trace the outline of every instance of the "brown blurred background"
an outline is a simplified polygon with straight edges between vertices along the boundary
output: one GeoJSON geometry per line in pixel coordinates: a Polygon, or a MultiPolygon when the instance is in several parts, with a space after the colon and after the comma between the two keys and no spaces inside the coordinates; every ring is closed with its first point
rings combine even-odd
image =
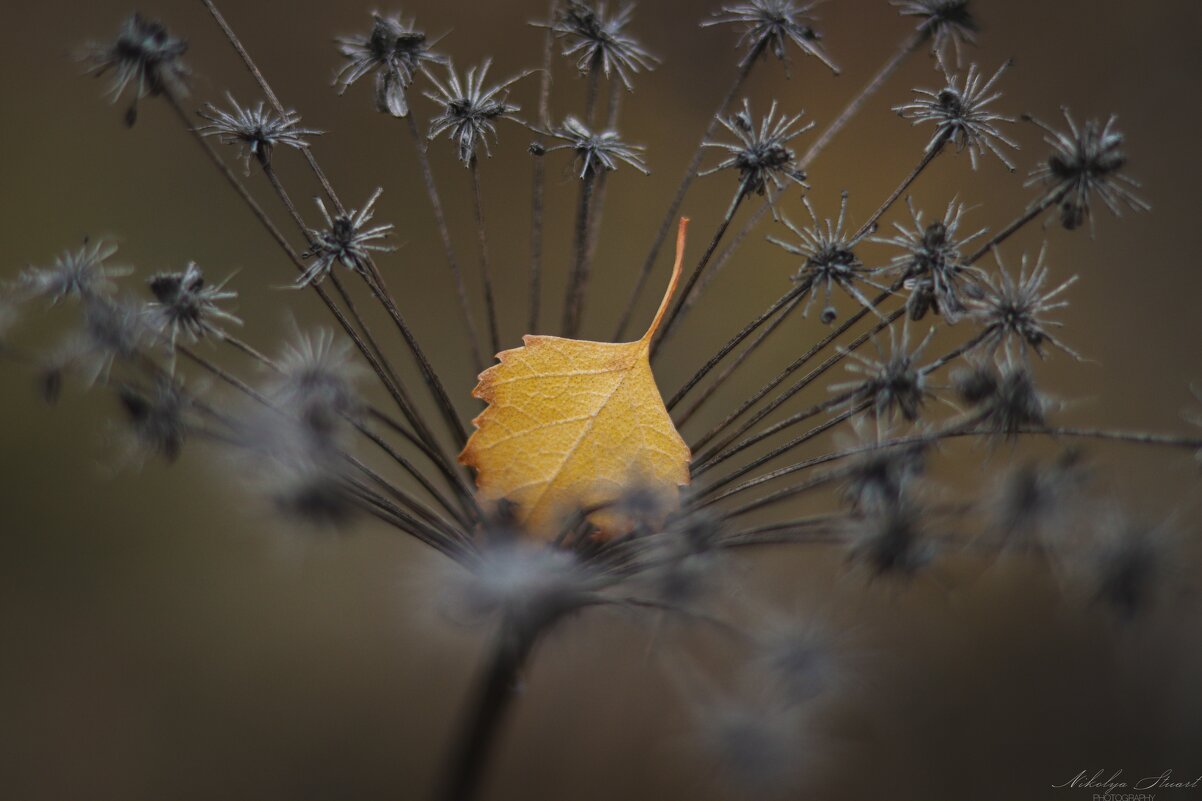
{"type": "MultiPolygon", "coordinates": [[[[114,469],[108,426],[116,407],[104,394],[67,391],[58,409],[41,406],[25,369],[8,364],[0,381],[0,509],[0,797],[15,799],[416,799],[426,794],[488,634],[454,627],[437,614],[438,560],[379,527],[319,537],[288,530],[234,492],[214,455],[195,449],[172,468],[114,469]]],[[[1172,519],[1185,546],[1158,606],[1133,627],[1061,598],[1056,586],[1020,563],[948,565],[908,587],[862,584],[833,553],[774,553],[741,560],[738,573],[790,614],[823,615],[848,635],[855,673],[822,719],[799,798],[1086,798],[1085,792],[1049,789],[1085,769],[1202,775],[1202,619],[1191,581],[1199,566],[1197,469],[1186,455],[1126,448],[1090,448],[1108,473],[1107,489],[1155,520],[1172,519]]],[[[1059,123],[1057,106],[1068,102],[1077,118],[1118,113],[1151,214],[1097,217],[1097,235],[1033,226],[1004,248],[1012,267],[1047,236],[1054,276],[1078,275],[1064,339],[1097,362],[1076,364],[1057,353],[1040,373],[1077,422],[1180,430],[1190,381],[1202,381],[1199,255],[1202,251],[1199,107],[1193,96],[1202,68],[1202,7],[1192,0],[1136,4],[1114,0],[980,0],[981,45],[966,55],[989,72],[1013,55],[999,108],[1059,123]]],[[[6,3],[2,44],[4,158],[0,158],[0,230],[6,279],[88,236],[113,236],[141,276],[196,260],[214,277],[233,271],[247,338],[271,349],[291,324],[322,319],[310,295],[281,290],[292,270],[162,106],[147,99],[132,131],[70,58],[82,42],[109,38],[130,8],[123,0],[82,3],[6,3]]],[[[648,647],[648,628],[603,614],[568,627],[540,651],[499,752],[490,792],[495,799],[718,798],[711,773],[687,746],[687,714],[648,647]]],[[[397,223],[400,251],[385,261],[393,288],[468,416],[472,383],[442,255],[404,126],[373,112],[369,79],[338,99],[329,84],[339,60],[331,36],[367,30],[372,3],[226,3],[225,11],[283,99],[324,131],[314,150],[351,206],[383,185],[378,220],[397,223]]],[[[640,5],[631,30],[665,62],[624,100],[621,130],[648,149],[649,179],[622,168],[612,180],[584,333],[605,338],[698,137],[734,72],[733,29],[695,27],[715,3],[659,0],[640,5]]],[[[775,61],[759,67],[748,92],[758,113],[772,97],[824,125],[910,31],[883,0],[839,0],[821,6],[821,30],[842,77],[798,55],[788,81],[775,61]]],[[[811,170],[812,199],[821,214],[835,213],[840,190],[850,190],[852,221],[864,219],[918,159],[927,136],[889,111],[916,86],[938,85],[931,58],[917,54],[811,170]]],[[[713,303],[680,332],[658,371],[662,387],[674,388],[740,324],[785,290],[794,263],[756,235],[712,288],[713,303]]],[[[413,0],[403,6],[463,67],[491,54],[498,79],[539,62],[542,33],[524,24],[546,14],[542,0],[477,3],[413,0]]],[[[506,124],[483,177],[507,346],[524,333],[530,134],[506,124]]],[[[1019,125],[1018,176],[988,157],[974,174],[965,157],[941,156],[912,192],[918,205],[940,210],[954,194],[978,208],[968,220],[997,228],[1030,199],[1020,176],[1045,154],[1036,130],[1019,125]]],[[[196,105],[230,90],[245,104],[259,95],[198,2],[159,0],[140,9],[189,39],[196,105]]],[[[557,322],[576,187],[552,158],[544,323],[557,322]]],[[[439,141],[433,159],[467,275],[476,276],[467,173],[439,141]]],[[[700,180],[686,203],[699,251],[734,189],[729,174],[700,180]]],[[[799,319],[790,324],[715,414],[821,330],[799,319]]],[[[569,62],[556,58],[555,116],[579,110],[584,90],[569,62]]],[[[955,486],[986,487],[1008,456],[976,453],[955,486]]],[[[278,163],[300,199],[314,193],[298,158],[283,152],[278,163]]],[[[649,316],[668,266],[660,263],[642,308],[649,316]]],[[[533,117],[535,78],[512,95],[533,117]]],[[[61,324],[33,320],[34,338],[48,344],[61,324]]],[[[1192,798],[1202,791],[1163,791],[1156,798],[1192,798]]],[[[412,104],[427,118],[431,104],[411,92],[412,104]]]]}

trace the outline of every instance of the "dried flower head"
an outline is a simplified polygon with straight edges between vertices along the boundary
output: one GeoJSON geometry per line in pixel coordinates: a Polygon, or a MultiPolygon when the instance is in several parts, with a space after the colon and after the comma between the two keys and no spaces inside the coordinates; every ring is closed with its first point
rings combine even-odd
{"type": "Polygon", "coordinates": [[[888,328],[890,342],[887,353],[881,346],[877,336],[872,341],[877,354],[876,358],[854,351],[847,351],[853,360],[844,367],[858,376],[855,380],[832,385],[829,390],[836,393],[849,393],[847,406],[858,406],[867,402],[876,417],[891,421],[897,416],[909,422],[916,422],[930,393],[926,380],[926,373],[917,365],[921,355],[931,340],[935,331],[933,327],[915,348],[910,349],[910,332],[907,324],[898,338],[895,327],[888,328]]]}
{"type": "Polygon", "coordinates": [[[373,27],[370,34],[338,38],[339,50],[348,61],[337,73],[334,83],[340,95],[362,77],[374,71],[377,110],[398,117],[406,117],[409,111],[405,92],[419,72],[428,74],[428,64],[447,64],[447,58],[433,51],[425,33],[415,29],[414,21],[404,22],[397,16],[387,18],[373,13],[373,27]]]}
{"type": "Polygon", "coordinates": [[[982,76],[975,64],[971,65],[964,79],[963,88],[959,84],[959,79],[940,58],[940,65],[947,80],[944,88],[937,90],[915,89],[916,98],[909,103],[895,107],[894,111],[904,118],[912,120],[914,125],[930,122],[935,123],[935,130],[927,146],[927,153],[933,152],[948,142],[955,144],[958,153],[968,149],[973,170],[977,168],[979,157],[989,151],[1013,172],[1014,166],[1000,149],[999,144],[1018,150],[1018,144],[1001,132],[995,122],[1015,122],[1013,118],[990,111],[986,107],[1001,96],[1001,92],[992,92],[994,85],[1011,63],[1005,62],[989,80],[982,83],[982,76]]]}
{"type": "Polygon", "coordinates": [[[745,46],[747,51],[739,66],[747,66],[762,53],[768,51],[788,66],[788,45],[790,41],[804,53],[815,57],[838,75],[839,70],[824,52],[820,44],[821,36],[808,22],[816,18],[809,13],[818,3],[799,5],[793,0],[753,0],[723,7],[711,19],[701,23],[702,27],[724,24],[737,24],[745,27],[737,46],[745,46]]]}
{"type": "Polygon", "coordinates": [[[1026,428],[1044,428],[1051,402],[1036,389],[1033,376],[1028,364],[1007,358],[994,363],[983,361],[954,374],[955,386],[962,400],[971,407],[970,419],[980,428],[1002,438],[1013,438],[1026,428]]]}
{"type": "Polygon", "coordinates": [[[901,16],[913,16],[921,18],[919,28],[931,39],[933,52],[945,59],[949,44],[955,49],[957,66],[961,63],[962,49],[965,44],[975,45],[979,27],[970,8],[971,0],[893,0],[893,5],[898,6],[901,16]]]}
{"type": "Polygon", "coordinates": [[[568,0],[566,6],[558,10],[553,20],[531,23],[537,27],[547,28],[558,38],[566,40],[562,51],[563,57],[576,57],[579,73],[586,74],[600,68],[608,80],[615,73],[628,91],[633,89],[631,76],[643,70],[652,70],[659,61],[637,41],[623,32],[632,15],[634,5],[627,5],[611,16],[607,16],[607,7],[604,1],[594,3],[581,0],[568,0]]]}
{"type": "Polygon", "coordinates": [[[1046,315],[1070,304],[1057,297],[1078,279],[1075,275],[1052,289],[1045,291],[1049,270],[1044,261],[1046,253],[1046,244],[1040,251],[1033,267],[1028,270],[1028,257],[1023,253],[1018,280],[1007,271],[998,251],[993,250],[999,269],[997,276],[987,276],[981,285],[981,297],[968,299],[969,314],[984,328],[982,344],[995,351],[1000,348],[1012,356],[1025,352],[1024,346],[1028,347],[1043,359],[1046,355],[1044,346],[1050,344],[1080,361],[1081,356],[1062,342],[1052,333],[1052,329],[1062,327],[1063,323],[1047,319],[1046,315]]]}
{"type": "Polygon", "coordinates": [[[965,310],[963,295],[974,295],[978,292],[973,284],[965,285],[965,277],[979,278],[984,275],[982,271],[965,263],[960,251],[966,244],[987,232],[984,228],[962,238],[958,232],[967,206],[952,199],[943,217],[924,226],[923,212],[915,209],[909,196],[906,202],[911,216],[912,228],[894,222],[895,235],[888,237],[875,238],[871,241],[900,248],[901,252],[882,271],[896,273],[910,291],[906,306],[911,320],[921,320],[930,309],[954,324],[965,310]]]}
{"type": "Polygon", "coordinates": [[[1045,162],[1032,171],[1026,185],[1044,183],[1047,188],[1036,204],[1053,201],[1059,204],[1061,223],[1065,229],[1074,230],[1088,220],[1093,227],[1091,199],[1096,195],[1115,216],[1121,216],[1123,205],[1135,211],[1149,210],[1151,206],[1131,192],[1129,188],[1139,188],[1140,184],[1120,172],[1128,161],[1123,149],[1124,135],[1115,128],[1117,115],[1111,115],[1103,126],[1098,120],[1090,120],[1078,127],[1065,106],[1062,111],[1069,128],[1069,132],[1061,132],[1030,116],[1025,117],[1046,132],[1044,141],[1052,147],[1052,153],[1045,162]]]}
{"type": "Polygon", "coordinates": [[[47,268],[29,267],[20,274],[15,287],[15,297],[22,299],[47,298],[53,304],[67,298],[73,298],[85,300],[96,295],[109,294],[116,289],[112,279],[126,276],[132,273],[132,268],[104,264],[117,250],[117,246],[99,239],[89,246],[86,241],[77,251],[65,251],[55,258],[53,264],[47,268]]]}
{"type": "Polygon", "coordinates": [[[602,170],[611,171],[616,170],[618,160],[626,163],[644,174],[649,174],[641,155],[643,150],[641,146],[629,145],[622,141],[617,131],[609,130],[594,132],[576,117],[568,116],[562,126],[550,132],[551,136],[565,143],[546,148],[547,152],[565,149],[574,150],[580,168],[579,177],[599,174],[602,170]]]}
{"type": "Polygon", "coordinates": [[[175,96],[187,95],[187,81],[190,71],[181,59],[187,49],[187,42],[172,36],[162,24],[135,13],[124,21],[115,41],[104,45],[97,44],[89,45],[83,56],[93,75],[100,76],[113,69],[114,75],[110,92],[111,101],[115,103],[129,86],[133,86],[133,98],[125,116],[126,125],[132,126],[137,120],[137,101],[146,95],[155,96],[168,92],[175,96]]]}
{"type": "Polygon", "coordinates": [[[313,244],[304,257],[312,258],[313,262],[296,282],[296,286],[301,287],[320,282],[330,271],[335,263],[340,263],[348,269],[366,274],[371,252],[390,252],[396,248],[375,243],[389,236],[395,227],[391,224],[367,227],[373,216],[374,204],[382,193],[382,188],[377,188],[360,210],[351,209],[344,214],[330,215],[321,199],[317,197],[316,202],[326,223],[326,229],[309,229],[309,236],[313,244]]]}
{"type": "Polygon", "coordinates": [[[809,282],[809,296],[803,308],[803,316],[807,314],[820,290],[824,292],[824,303],[821,313],[821,322],[829,324],[838,317],[832,301],[832,290],[836,285],[866,308],[873,308],[873,304],[856,285],[857,281],[880,289],[884,289],[868,278],[875,270],[865,267],[853,249],[871,232],[867,230],[850,235],[845,230],[848,195],[845,191],[841,196],[840,211],[836,220],[820,221],[807,197],[802,199],[813,224],[803,229],[782,216],[781,221],[801,240],[796,243],[785,241],[773,236],[767,237],[768,241],[795,255],[805,259],[792,280],[799,283],[809,282]]]}
{"type": "Polygon", "coordinates": [[[220,338],[225,334],[220,325],[222,321],[241,326],[241,319],[219,307],[222,302],[236,298],[238,293],[224,288],[229,278],[216,285],[207,285],[197,263],[189,262],[182,273],[159,273],[148,279],[148,286],[156,300],[148,305],[150,324],[168,337],[173,346],[181,332],[194,342],[208,335],[220,338]]]}
{"type": "Polygon", "coordinates": [[[756,128],[747,98],[743,100],[742,110],[718,121],[738,140],[732,143],[707,141],[701,146],[726,150],[729,156],[716,166],[699,173],[704,176],[729,168],[737,168],[740,173],[740,191],[746,194],[755,193],[764,197],[766,193],[775,215],[775,198],[773,192],[782,192],[790,182],[807,188],[805,172],[798,166],[796,154],[788,145],[791,140],[814,127],[814,122],[798,125],[804,111],[790,117],[783,115],[776,117],[777,107],[775,100],[756,128]]]}
{"type": "Polygon", "coordinates": [[[438,93],[423,93],[441,107],[441,112],[430,120],[429,138],[434,139],[445,132],[456,145],[459,159],[468,165],[476,156],[477,147],[482,143],[486,153],[490,156],[488,137],[496,138],[495,122],[501,118],[521,122],[512,114],[520,108],[508,102],[508,87],[531,73],[524,72],[494,86],[485,87],[484,82],[492,60],[487,59],[478,67],[469,68],[463,80],[455,73],[453,65],[448,64],[448,78],[445,84],[433,76],[429,76],[438,93]]]}
{"type": "Polygon", "coordinates": [[[197,114],[210,123],[199,129],[204,136],[218,136],[222,143],[240,145],[247,175],[253,158],[265,166],[269,165],[274,148],[281,145],[301,149],[310,145],[303,137],[322,135],[323,131],[300,127],[301,116],[292,110],[281,115],[266,108],[263,100],[253,107],[241,107],[231,94],[226,94],[231,111],[222,110],[211,104],[206,104],[197,114]]]}
{"type": "Polygon", "coordinates": [[[117,394],[138,450],[148,454],[160,456],[169,462],[175,461],[181,452],[185,439],[186,426],[185,415],[190,407],[190,400],[177,382],[164,376],[159,378],[148,392],[128,385],[118,387],[117,394]]]}

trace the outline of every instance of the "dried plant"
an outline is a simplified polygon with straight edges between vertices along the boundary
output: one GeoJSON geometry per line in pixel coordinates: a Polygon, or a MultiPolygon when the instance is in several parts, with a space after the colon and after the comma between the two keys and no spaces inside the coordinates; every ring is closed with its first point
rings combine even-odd
{"type": "Polygon", "coordinates": [[[906,193],[942,152],[969,150],[971,170],[986,152],[1011,167],[1015,120],[990,110],[1005,64],[987,79],[972,65],[961,81],[944,60],[978,35],[969,0],[895,2],[919,27],[800,155],[794,150],[813,126],[772,106],[757,123],[741,94],[757,65],[798,51],[833,69],[808,4],[768,0],[726,5],[700,23],[735,27],[734,81],[704,131],[619,319],[614,344],[578,341],[607,182],[637,179],[655,159],[618,130],[618,98],[659,61],[630,34],[634,9],[581,0],[553,4],[540,34],[549,60],[556,44],[585,81],[585,103],[551,124],[549,63],[488,87],[488,57],[461,76],[412,20],[374,14],[366,33],[338,38],[337,93],[374,73],[380,125],[407,125],[422,172],[424,193],[432,205],[456,299],[391,290],[392,234],[418,235],[403,222],[374,222],[379,188],[358,208],[346,207],[317,158],[336,137],[301,127],[212,1],[203,2],[263,92],[253,106],[189,108],[186,44],[160,24],[134,14],[111,44],[91,46],[86,57],[97,73],[112,72],[111,97],[161,97],[294,268],[293,290],[315,293],[329,313],[328,328],[298,333],[277,357],[237,336],[236,287],[278,283],[278,277],[246,272],[212,285],[183,253],[169,256],[184,270],[151,275],[148,296],[122,295],[118,281],[131,271],[106,264],[116,247],[97,241],[26,271],[5,289],[0,310],[7,331],[14,310],[37,302],[78,306],[82,328],[36,364],[49,397],[72,372],[115,393],[139,451],[173,460],[196,442],[237,456],[231,467],[281,513],[322,528],[368,519],[426,544],[459,568],[445,584],[463,618],[494,627],[495,645],[449,754],[438,798],[467,799],[476,796],[517,676],[547,632],[598,606],[674,616],[733,644],[745,663],[734,686],[722,688],[684,653],[681,690],[693,707],[700,737],[744,791],[762,798],[788,786],[813,699],[838,691],[835,649],[812,621],[742,620],[732,613],[730,562],[749,545],[838,548],[873,577],[913,578],[951,551],[988,559],[1018,544],[1040,555],[1092,566],[1093,595],[1132,617],[1145,605],[1163,556],[1135,524],[1092,526],[1082,519],[1091,485],[1077,450],[1048,466],[1024,465],[978,500],[943,503],[930,490],[927,465],[954,438],[984,442],[973,457],[1003,461],[1018,439],[1101,440],[1202,454],[1202,435],[1080,428],[1057,422],[1065,406],[1040,391],[1030,358],[1082,358],[1054,333],[1072,276],[1021,254],[1016,278],[1000,254],[1010,236],[1056,206],[1065,230],[1093,221],[1092,203],[1141,210],[1114,117],[1058,131],[1040,123],[1052,152],[1030,175],[1041,192],[1000,231],[961,229],[967,207],[955,199],[932,213],[916,207],[906,193]],[[894,108],[916,124],[935,123],[929,141],[899,173],[899,184],[871,216],[852,228],[842,187],[822,187],[799,203],[784,190],[809,190],[805,170],[910,55],[930,44],[946,85],[894,108]],[[733,242],[727,231],[756,195],[779,224],[767,238],[793,257],[792,282],[661,403],[652,373],[663,341],[712,298],[708,280],[767,215],[753,212],[733,242]],[[530,314],[502,309],[494,299],[478,156],[518,158],[499,121],[534,132],[530,314]],[[452,239],[426,148],[445,136],[471,175],[486,329],[493,352],[501,350],[501,323],[527,324],[525,347],[502,352],[476,392],[492,404],[472,439],[442,376],[471,377],[485,364],[468,282],[455,253],[474,244],[452,239]],[[735,185],[730,205],[700,249],[680,238],[672,286],[643,340],[621,341],[694,178],[714,173],[735,185]],[[539,335],[543,261],[544,158],[568,163],[578,195],[561,337],[539,335]],[[792,345],[788,363],[764,386],[748,390],[706,431],[694,430],[697,409],[716,406],[741,369],[798,309],[804,315],[820,294],[823,335],[792,345]],[[459,361],[435,365],[402,308],[457,304],[472,352],[459,361]],[[322,188],[315,216],[295,206],[286,187],[311,171],[322,188]],[[532,123],[522,122],[509,95],[533,88],[540,71],[532,123]],[[250,190],[259,173],[285,213],[269,211],[250,190]],[[370,327],[356,292],[380,309],[391,328],[370,327]],[[438,112],[420,126],[412,91],[431,99],[438,112]],[[480,454],[521,438],[522,448],[500,459],[480,454]],[[838,191],[842,200],[833,220],[818,216],[838,191]],[[612,89],[604,121],[599,118],[601,81],[612,89]],[[555,476],[526,481],[549,458],[555,476]],[[841,362],[845,379],[821,385],[841,362]],[[883,222],[894,226],[890,236],[871,237],[883,222]],[[245,181],[227,162],[243,162],[245,181]]]}

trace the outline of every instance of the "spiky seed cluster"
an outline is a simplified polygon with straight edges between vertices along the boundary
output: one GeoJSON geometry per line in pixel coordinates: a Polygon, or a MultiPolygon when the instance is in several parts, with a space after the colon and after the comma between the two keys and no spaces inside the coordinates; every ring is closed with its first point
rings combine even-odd
{"type": "Polygon", "coordinates": [[[240,146],[248,176],[252,158],[265,166],[269,165],[274,148],[281,145],[298,149],[306,148],[310,145],[303,137],[323,135],[323,131],[301,127],[299,114],[289,110],[282,115],[266,108],[263,100],[253,107],[241,107],[231,94],[226,94],[231,109],[227,111],[208,103],[197,113],[210,124],[199,129],[204,136],[217,136],[221,142],[240,146]]]}
{"type": "Polygon", "coordinates": [[[219,307],[222,302],[237,298],[237,293],[224,288],[229,279],[215,285],[207,284],[197,263],[189,262],[182,273],[159,273],[148,279],[148,286],[155,299],[148,307],[151,325],[168,336],[170,342],[174,343],[181,333],[194,342],[210,334],[219,338],[225,334],[220,325],[221,320],[241,326],[241,319],[219,307]]]}
{"type": "Polygon", "coordinates": [[[777,117],[777,102],[773,102],[767,114],[762,117],[758,129],[754,122],[748,100],[744,98],[742,110],[718,121],[738,140],[732,143],[705,141],[703,147],[725,150],[729,156],[717,165],[699,174],[704,176],[726,169],[739,169],[742,193],[766,194],[775,214],[775,192],[783,191],[790,182],[806,188],[805,173],[798,164],[796,154],[788,145],[791,140],[814,127],[814,122],[798,125],[804,111],[791,117],[783,115],[777,117]]]}
{"type": "Polygon", "coordinates": [[[453,65],[448,65],[448,76],[445,85],[433,76],[429,76],[438,93],[424,92],[425,96],[441,106],[441,112],[430,120],[429,138],[434,139],[445,132],[456,145],[459,160],[469,165],[475,157],[478,146],[482,144],[487,155],[491,156],[488,137],[496,138],[496,120],[508,119],[520,122],[513,114],[520,108],[508,102],[508,87],[530,73],[525,72],[492,87],[485,87],[484,82],[492,60],[487,59],[478,67],[469,68],[463,80],[455,71],[453,65]]]}
{"type": "Polygon", "coordinates": [[[405,92],[418,73],[429,74],[427,65],[448,63],[447,57],[434,52],[426,34],[414,28],[414,21],[404,22],[399,16],[387,17],[373,14],[373,28],[369,34],[338,38],[339,51],[348,60],[337,73],[334,84],[340,94],[365,75],[374,72],[377,111],[397,117],[405,117],[410,113],[405,92]]]}
{"type": "Polygon", "coordinates": [[[1096,195],[1115,216],[1121,216],[1123,206],[1135,211],[1147,211],[1151,207],[1129,190],[1141,185],[1121,172],[1127,161],[1123,148],[1124,136],[1115,126],[1117,115],[1111,115],[1104,124],[1092,119],[1079,127],[1072,118],[1067,108],[1061,109],[1069,128],[1068,132],[1058,131],[1032,117],[1027,117],[1045,132],[1045,142],[1052,147],[1052,153],[1045,162],[1031,171],[1027,186],[1043,182],[1046,186],[1045,195],[1037,203],[1056,198],[1059,205],[1061,223],[1065,229],[1074,230],[1088,220],[1093,225],[1091,199],[1096,195]]]}
{"type": "Polygon", "coordinates": [[[990,152],[1013,172],[1014,166],[1000,149],[1001,144],[1017,150],[1019,145],[1004,134],[995,123],[1002,122],[1013,123],[1013,118],[990,111],[986,107],[1001,96],[1001,92],[992,92],[994,85],[1009,66],[1009,62],[1004,63],[988,81],[982,82],[982,75],[975,64],[970,66],[961,88],[957,77],[941,59],[940,65],[944,72],[947,84],[940,90],[915,89],[916,98],[909,103],[894,107],[894,111],[915,125],[931,122],[935,124],[935,130],[927,146],[928,153],[948,142],[956,146],[957,152],[968,151],[973,170],[977,169],[979,157],[990,152]]]}
{"type": "Polygon", "coordinates": [[[158,455],[170,462],[177,460],[185,441],[185,415],[190,405],[187,395],[181,389],[177,382],[163,378],[156,382],[151,390],[143,391],[131,386],[124,385],[118,388],[118,397],[136,443],[146,453],[158,455]]]}
{"type": "Polygon", "coordinates": [[[582,179],[591,175],[595,176],[602,171],[615,171],[620,160],[646,175],[649,171],[642,159],[643,147],[624,143],[617,131],[609,130],[594,132],[575,116],[568,116],[560,127],[548,133],[564,143],[546,148],[547,152],[568,149],[573,150],[580,168],[579,175],[582,179]]]}
{"type": "Polygon", "coordinates": [[[946,58],[949,45],[955,49],[957,66],[961,63],[962,49],[965,44],[975,45],[979,27],[970,8],[971,0],[892,0],[901,15],[919,17],[921,21],[919,26],[932,41],[932,50],[942,58],[946,58]]]}
{"type": "Polygon", "coordinates": [[[970,417],[978,427],[1000,438],[1013,438],[1026,429],[1044,427],[1051,402],[1037,390],[1031,370],[1027,364],[1006,358],[997,363],[981,362],[954,374],[955,385],[961,399],[971,408],[970,417]]]}
{"type": "Polygon", "coordinates": [[[1058,299],[1062,292],[1078,280],[1075,275],[1052,289],[1044,291],[1050,270],[1044,262],[1047,246],[1040,250],[1034,265],[1028,269],[1028,257],[1024,253],[1017,281],[1006,268],[998,251],[993,251],[1000,271],[994,276],[987,276],[981,285],[981,297],[967,300],[969,314],[984,328],[982,345],[993,350],[1003,349],[1009,356],[1017,356],[1027,346],[1043,359],[1046,355],[1045,346],[1050,344],[1080,361],[1080,356],[1052,333],[1052,329],[1062,327],[1063,323],[1048,319],[1046,315],[1069,305],[1067,300],[1058,299]]]}
{"type": "Polygon", "coordinates": [[[562,52],[563,56],[576,59],[579,72],[584,75],[600,68],[608,80],[615,73],[628,91],[633,89],[631,77],[641,71],[654,69],[659,60],[636,40],[623,32],[632,15],[634,5],[627,5],[611,16],[607,16],[607,8],[604,2],[595,3],[578,0],[568,0],[551,21],[531,23],[537,27],[547,28],[558,38],[565,40],[562,52]]]}
{"type": "Polygon", "coordinates": [[[911,228],[895,222],[896,235],[888,237],[874,237],[871,241],[896,247],[902,250],[883,270],[897,274],[911,292],[906,302],[910,320],[920,320],[932,310],[954,324],[966,310],[964,296],[977,295],[977,287],[965,279],[979,279],[984,275],[981,270],[965,263],[960,251],[969,242],[983,235],[987,228],[962,237],[958,232],[967,206],[952,199],[942,217],[925,226],[923,212],[914,208],[911,198],[906,201],[911,217],[911,228]]]}
{"type": "Polygon", "coordinates": [[[104,45],[95,44],[88,47],[83,57],[89,65],[93,75],[100,76],[112,70],[114,74],[110,91],[111,101],[115,103],[129,86],[133,88],[133,98],[125,116],[126,125],[132,126],[137,120],[137,103],[144,95],[157,96],[167,91],[177,96],[187,95],[187,80],[191,72],[181,58],[187,50],[187,44],[184,40],[173,37],[162,24],[135,13],[124,21],[115,41],[104,45]]]}
{"type": "Polygon", "coordinates": [[[882,289],[868,278],[875,271],[865,267],[853,250],[868,235],[869,230],[850,235],[844,230],[848,197],[846,191],[841,198],[840,210],[837,220],[819,220],[808,198],[802,198],[813,224],[803,229],[782,216],[781,221],[801,240],[796,243],[785,241],[773,236],[767,237],[768,241],[791,253],[802,257],[804,261],[792,280],[796,282],[810,282],[809,296],[803,308],[803,315],[807,315],[820,290],[824,292],[824,303],[821,313],[821,322],[829,324],[838,317],[832,301],[832,290],[836,285],[866,308],[872,308],[872,304],[854,283],[858,281],[882,289]]]}
{"type": "Polygon", "coordinates": [[[323,201],[319,197],[316,202],[326,223],[326,229],[309,229],[309,235],[313,245],[305,255],[314,261],[295,283],[300,287],[321,282],[337,262],[348,269],[366,274],[371,252],[389,252],[396,248],[376,243],[390,235],[395,227],[391,224],[367,227],[373,216],[374,205],[383,190],[379,187],[369,198],[361,210],[352,209],[344,214],[330,215],[323,201]]]}
{"type": "Polygon", "coordinates": [[[746,53],[739,66],[747,66],[763,52],[770,52],[781,61],[788,63],[788,43],[792,43],[804,53],[815,57],[838,75],[839,69],[829,58],[820,45],[821,36],[808,22],[815,18],[809,13],[818,3],[797,4],[794,0],[752,0],[750,2],[724,6],[711,19],[701,23],[702,27],[724,24],[742,25],[744,29],[737,46],[746,47],[746,53]]]}
{"type": "Polygon", "coordinates": [[[53,304],[69,298],[86,300],[96,295],[109,294],[116,289],[112,279],[127,276],[132,272],[132,268],[104,264],[117,250],[117,246],[99,239],[90,245],[86,242],[76,251],[66,251],[55,257],[53,264],[47,268],[30,267],[22,272],[16,282],[16,295],[23,299],[46,298],[53,304]]]}
{"type": "Polygon", "coordinates": [[[919,418],[922,407],[930,394],[926,380],[926,374],[917,366],[922,354],[934,335],[934,327],[915,348],[911,349],[909,327],[905,326],[899,339],[893,327],[888,328],[890,339],[888,352],[881,347],[877,337],[872,340],[877,353],[876,359],[853,350],[848,352],[853,361],[846,364],[846,369],[859,376],[853,381],[831,385],[830,390],[836,393],[849,393],[847,405],[853,407],[867,402],[875,416],[889,420],[898,416],[911,423],[919,418]]]}

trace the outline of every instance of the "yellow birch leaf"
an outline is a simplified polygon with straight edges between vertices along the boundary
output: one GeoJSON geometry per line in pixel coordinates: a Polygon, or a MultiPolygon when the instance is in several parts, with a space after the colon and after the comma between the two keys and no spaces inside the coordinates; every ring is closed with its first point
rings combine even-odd
{"type": "MultiPolygon", "coordinates": [[[[673,426],[648,362],[651,342],[673,296],[681,274],[687,219],[682,217],[677,238],[675,263],[667,291],[647,332],[636,342],[606,343],[527,334],[521,347],[497,353],[499,363],[481,373],[473,395],[489,405],[473,422],[476,427],[458,460],[476,470],[478,491],[485,500],[507,499],[516,505],[519,519],[534,537],[554,538],[566,514],[578,508],[588,508],[613,502],[632,479],[675,500],[680,487],[689,483],[690,450],[673,426]]],[[[618,532],[623,522],[613,513],[600,510],[589,517],[604,537],[618,532]]]]}

